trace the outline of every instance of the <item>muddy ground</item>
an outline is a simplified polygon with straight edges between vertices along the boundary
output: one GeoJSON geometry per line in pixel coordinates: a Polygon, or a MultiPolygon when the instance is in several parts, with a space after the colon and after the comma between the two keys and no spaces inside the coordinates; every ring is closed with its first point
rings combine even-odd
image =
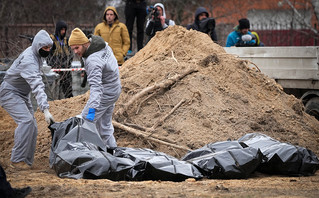
{"type": "MultiPolygon", "coordinates": [[[[222,47],[214,43],[207,35],[194,31],[189,31],[179,26],[174,26],[160,32],[141,50],[133,57],[124,63],[120,70],[123,89],[121,96],[117,103],[113,118],[115,122],[128,126],[137,130],[140,134],[115,127],[115,134],[118,146],[140,148],[148,148],[166,153],[180,159],[187,151],[199,148],[209,143],[231,139],[237,139],[248,133],[260,132],[272,137],[277,140],[308,148],[318,156],[319,152],[319,121],[303,112],[304,108],[300,100],[291,95],[284,93],[282,87],[273,80],[252,68],[244,61],[226,53],[222,47]],[[167,144],[160,143],[156,140],[161,140],[167,144]]],[[[175,182],[153,181],[131,182],[124,181],[116,182],[104,179],[98,180],[76,180],[59,178],[49,166],[48,158],[51,141],[51,135],[44,118],[43,113],[37,111],[35,115],[38,122],[38,137],[34,163],[31,171],[15,171],[9,167],[11,150],[14,142],[13,136],[16,125],[8,114],[0,107],[0,162],[5,169],[9,180],[13,187],[31,186],[33,190],[28,197],[319,197],[319,175],[317,171],[314,176],[304,177],[289,177],[277,175],[267,175],[257,172],[253,173],[249,178],[238,180],[226,180],[204,179],[197,181],[190,179],[183,182],[175,182]]],[[[58,122],[63,121],[80,113],[88,98],[89,92],[69,99],[50,101],[50,111],[58,122]]]]}

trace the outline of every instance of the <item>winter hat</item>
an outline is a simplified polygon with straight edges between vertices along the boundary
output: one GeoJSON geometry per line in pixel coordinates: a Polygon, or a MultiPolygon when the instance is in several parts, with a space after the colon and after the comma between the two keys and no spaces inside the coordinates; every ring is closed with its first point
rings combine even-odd
{"type": "Polygon", "coordinates": [[[81,45],[89,42],[89,40],[86,36],[79,28],[74,28],[76,29],[73,29],[69,39],[69,44],[70,46],[75,45],[81,45]]]}
{"type": "Polygon", "coordinates": [[[239,27],[237,27],[241,30],[242,29],[249,29],[250,28],[250,24],[248,19],[244,18],[243,18],[238,21],[239,23],[239,27]]]}

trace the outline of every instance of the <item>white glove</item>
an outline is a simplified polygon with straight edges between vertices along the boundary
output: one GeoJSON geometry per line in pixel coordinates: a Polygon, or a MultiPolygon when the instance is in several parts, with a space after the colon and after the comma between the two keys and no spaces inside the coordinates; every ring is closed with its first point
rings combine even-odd
{"type": "Polygon", "coordinates": [[[45,119],[46,121],[49,125],[55,122],[53,117],[49,111],[50,110],[46,109],[42,112],[44,112],[45,119]]]}
{"type": "Polygon", "coordinates": [[[244,42],[249,41],[253,40],[252,39],[252,36],[248,34],[246,34],[241,37],[244,42]]]}

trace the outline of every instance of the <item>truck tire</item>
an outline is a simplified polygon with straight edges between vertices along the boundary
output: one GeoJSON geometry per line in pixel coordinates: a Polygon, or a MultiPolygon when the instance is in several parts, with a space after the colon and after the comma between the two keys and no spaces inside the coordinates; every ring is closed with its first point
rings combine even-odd
{"type": "Polygon", "coordinates": [[[307,113],[313,116],[318,120],[319,120],[319,97],[316,97],[312,98],[306,103],[305,108],[306,113],[307,113]]]}

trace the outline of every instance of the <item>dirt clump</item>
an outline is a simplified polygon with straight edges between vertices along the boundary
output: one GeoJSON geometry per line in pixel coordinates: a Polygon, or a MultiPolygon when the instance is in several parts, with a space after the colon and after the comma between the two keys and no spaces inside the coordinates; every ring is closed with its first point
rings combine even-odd
{"type": "MultiPolygon", "coordinates": [[[[319,122],[313,117],[305,113],[301,101],[293,96],[285,93],[280,85],[265,75],[248,67],[247,62],[226,53],[222,47],[212,41],[209,36],[193,30],[189,31],[180,26],[173,26],[156,34],[143,49],[123,64],[120,69],[122,88],[122,93],[116,105],[113,118],[115,122],[129,127],[136,130],[142,134],[131,132],[115,127],[115,135],[119,147],[149,148],[166,153],[179,158],[186,154],[187,150],[193,150],[212,142],[238,139],[247,133],[260,132],[280,141],[308,148],[318,156],[319,152],[319,122]],[[163,144],[155,140],[160,140],[168,144],[163,144]]],[[[8,167],[13,141],[14,130],[16,126],[12,118],[0,107],[0,123],[1,163],[8,172],[8,177],[14,186],[30,185],[34,189],[30,195],[47,197],[56,196],[76,196],[117,197],[128,196],[141,197],[147,195],[155,197],[181,196],[185,197],[204,196],[242,196],[261,197],[287,195],[288,196],[314,197],[318,196],[319,176],[296,178],[270,177],[257,173],[247,180],[207,180],[197,181],[189,180],[180,183],[155,181],[135,182],[112,182],[108,180],[74,180],[57,178],[53,170],[49,168],[48,159],[51,141],[51,135],[46,123],[42,112],[37,111],[35,115],[37,119],[39,129],[34,167],[30,172],[16,172],[8,167]]],[[[50,112],[58,122],[80,114],[89,96],[88,93],[67,99],[50,102],[50,112]]]]}

